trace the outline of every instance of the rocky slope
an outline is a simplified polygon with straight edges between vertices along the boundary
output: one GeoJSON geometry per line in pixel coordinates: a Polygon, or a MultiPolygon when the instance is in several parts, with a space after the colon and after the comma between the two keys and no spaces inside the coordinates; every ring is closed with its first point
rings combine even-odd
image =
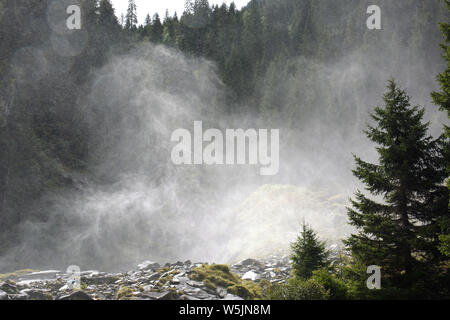
{"type": "MultiPolygon", "coordinates": [[[[117,299],[152,300],[238,300],[250,298],[240,290],[231,290],[230,288],[242,288],[245,284],[276,283],[284,282],[289,276],[291,270],[289,258],[285,255],[274,255],[259,259],[247,259],[229,266],[194,263],[190,261],[171,263],[163,265],[149,261],[139,264],[136,269],[125,273],[109,273],[94,271],[82,271],[80,289],[73,289],[69,274],[56,270],[33,272],[20,275],[14,274],[2,276],[0,283],[0,300],[113,300],[117,299]],[[199,270],[214,270],[215,265],[226,278],[236,282],[233,286],[228,289],[218,281],[219,285],[212,284],[209,280],[199,281],[193,275],[198,275],[199,270]]],[[[213,275],[207,279],[219,279],[221,275],[213,275]]]]}

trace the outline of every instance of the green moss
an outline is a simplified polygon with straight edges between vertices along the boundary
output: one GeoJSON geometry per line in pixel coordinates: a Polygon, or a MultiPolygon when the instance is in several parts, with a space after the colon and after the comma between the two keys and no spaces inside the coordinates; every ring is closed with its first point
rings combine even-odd
{"type": "Polygon", "coordinates": [[[228,266],[228,265],[215,264],[210,266],[210,268],[213,270],[220,271],[227,274],[231,274],[230,270],[228,266]]]}
{"type": "Polygon", "coordinates": [[[170,269],[170,267],[164,267],[159,269],[155,272],[162,274],[169,271],[170,269]]]}
{"type": "Polygon", "coordinates": [[[264,292],[268,291],[262,287],[260,283],[258,283],[251,281],[242,281],[242,285],[250,292],[251,296],[254,299],[265,299],[265,295],[264,292]]]}
{"type": "Polygon", "coordinates": [[[167,276],[160,278],[158,282],[157,281],[156,286],[161,287],[165,285],[167,283],[172,281],[173,280],[173,276],[169,275],[165,275],[167,276]]]}
{"type": "Polygon", "coordinates": [[[252,298],[252,296],[249,290],[245,286],[241,285],[234,285],[227,288],[227,289],[229,293],[239,296],[247,300],[253,299],[252,298]]]}
{"type": "Polygon", "coordinates": [[[206,265],[206,264],[191,270],[193,271],[189,274],[189,278],[196,281],[203,281],[204,285],[209,288],[214,289],[218,287],[222,287],[226,288],[228,292],[249,300],[256,299],[263,299],[265,290],[255,282],[242,280],[238,275],[232,273],[227,265],[206,265]]]}
{"type": "Polygon", "coordinates": [[[215,289],[217,288],[216,285],[209,280],[207,279],[206,278],[203,282],[205,286],[211,289],[215,289]]]}
{"type": "Polygon", "coordinates": [[[167,274],[174,276],[173,275],[179,274],[181,271],[177,269],[171,271],[167,274]]]}
{"type": "Polygon", "coordinates": [[[125,287],[121,287],[117,293],[117,299],[119,299],[125,297],[130,297],[132,296],[134,291],[133,290],[132,288],[124,286],[125,287]]]}

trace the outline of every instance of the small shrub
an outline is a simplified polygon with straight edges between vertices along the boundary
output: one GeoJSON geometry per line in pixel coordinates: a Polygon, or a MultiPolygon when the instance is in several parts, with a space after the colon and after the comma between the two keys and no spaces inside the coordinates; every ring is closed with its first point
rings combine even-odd
{"type": "Polygon", "coordinates": [[[328,291],[317,281],[312,279],[306,280],[299,278],[290,278],[286,284],[282,284],[274,285],[269,289],[269,295],[270,299],[275,300],[327,300],[330,296],[328,291]]]}
{"type": "Polygon", "coordinates": [[[231,286],[228,288],[227,289],[229,293],[236,295],[243,298],[247,300],[249,300],[253,298],[250,292],[246,287],[242,285],[237,284],[232,286],[231,286]]]}
{"type": "Polygon", "coordinates": [[[292,270],[295,276],[308,279],[312,276],[312,272],[317,269],[326,267],[329,263],[329,258],[330,252],[326,248],[326,244],[318,238],[317,234],[308,224],[304,223],[300,234],[295,242],[290,246],[293,252],[291,256],[292,262],[292,270]]]}
{"type": "Polygon", "coordinates": [[[322,269],[321,270],[317,270],[313,272],[312,279],[316,281],[320,284],[329,292],[331,300],[343,300],[347,299],[347,287],[345,283],[341,280],[336,277],[336,275],[332,274],[326,270],[322,269]]]}

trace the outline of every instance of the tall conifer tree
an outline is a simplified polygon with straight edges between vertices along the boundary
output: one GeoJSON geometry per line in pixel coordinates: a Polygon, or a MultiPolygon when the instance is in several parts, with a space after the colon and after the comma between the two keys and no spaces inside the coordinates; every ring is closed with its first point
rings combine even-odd
{"type": "Polygon", "coordinates": [[[326,244],[318,238],[316,233],[310,226],[303,222],[301,233],[296,242],[293,243],[291,247],[293,251],[291,258],[293,262],[292,264],[295,275],[301,278],[307,279],[311,277],[314,271],[326,267],[328,263],[329,252],[326,248],[326,244]]]}
{"type": "Polygon", "coordinates": [[[412,295],[412,289],[422,290],[428,285],[432,286],[431,276],[436,275],[443,257],[438,248],[439,220],[448,215],[448,189],[443,185],[446,178],[445,159],[442,154],[443,138],[434,139],[427,134],[428,124],[422,122],[424,110],[411,106],[410,99],[403,90],[399,89],[394,81],[389,81],[388,91],[384,96],[385,107],[376,107],[372,116],[377,126],[370,126],[365,132],[368,138],[378,145],[377,150],[379,157],[378,164],[368,163],[355,156],[356,168],[353,172],[366,186],[366,188],[376,200],[370,199],[359,190],[356,194],[356,200],[352,200],[353,208],[348,209],[349,222],[358,229],[358,233],[352,235],[345,242],[357,262],[364,266],[377,265],[381,267],[385,285],[400,289],[408,290],[412,295]]]}
{"type": "MultiPolygon", "coordinates": [[[[446,23],[441,23],[440,27],[444,38],[444,42],[441,46],[443,50],[443,56],[447,64],[447,69],[442,73],[438,75],[438,82],[440,83],[441,87],[440,91],[431,93],[434,103],[440,107],[441,111],[446,111],[449,118],[450,118],[450,44],[450,24],[446,23]]],[[[441,243],[440,248],[443,253],[449,257],[450,257],[450,217],[446,217],[441,220],[442,232],[440,239],[441,243]]],[[[450,138],[450,127],[445,126],[445,133],[448,138],[450,138]]],[[[448,147],[445,154],[449,157],[450,151],[448,147]]],[[[446,0],[447,7],[450,9],[450,1],[446,0]]],[[[447,163],[447,172],[450,171],[449,163],[447,163]]],[[[447,180],[447,185],[450,189],[450,180],[447,180]]]]}
{"type": "Polygon", "coordinates": [[[125,26],[126,29],[135,29],[137,25],[138,21],[137,20],[137,7],[135,1],[136,0],[129,0],[128,2],[128,6],[127,10],[125,26]]]}

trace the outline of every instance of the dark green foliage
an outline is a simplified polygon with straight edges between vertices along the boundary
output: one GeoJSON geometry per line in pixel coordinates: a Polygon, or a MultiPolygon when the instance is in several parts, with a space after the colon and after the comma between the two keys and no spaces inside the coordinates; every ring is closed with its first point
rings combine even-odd
{"type": "MultiPolygon", "coordinates": [[[[442,111],[446,111],[449,118],[450,118],[450,44],[450,24],[446,23],[441,23],[440,27],[444,38],[444,42],[441,46],[443,51],[443,56],[447,64],[447,69],[442,73],[438,75],[438,81],[441,87],[440,91],[432,93],[432,97],[435,104],[439,106],[442,111]]],[[[448,257],[450,257],[450,217],[448,216],[441,219],[442,234],[439,237],[441,242],[440,247],[441,252],[448,257]]],[[[450,127],[445,126],[445,133],[448,138],[450,138],[450,127]]],[[[450,150],[448,144],[445,153],[448,157],[450,154],[450,150]]],[[[445,0],[445,3],[450,11],[450,1],[445,0]]],[[[450,172],[450,163],[447,161],[447,172],[450,172]]],[[[447,187],[450,188],[450,180],[447,180],[447,187]]]]}
{"type": "MultiPolygon", "coordinates": [[[[447,64],[447,69],[442,73],[438,77],[438,81],[441,86],[441,90],[437,92],[432,93],[432,97],[435,104],[439,106],[442,111],[446,111],[450,118],[450,44],[450,23],[441,23],[440,26],[442,33],[444,37],[444,42],[441,46],[443,51],[443,56],[447,64]]],[[[450,11],[450,1],[444,0],[447,6],[450,11]]]]}
{"type": "MultiPolygon", "coordinates": [[[[235,109],[232,104],[248,102],[258,105],[263,104],[262,97],[268,92],[260,82],[269,76],[270,68],[277,60],[285,61],[290,58],[301,56],[318,61],[331,62],[350,54],[356,49],[363,48],[370,54],[382,43],[400,42],[408,48],[408,63],[414,63],[413,56],[419,56],[425,60],[431,51],[437,51],[435,44],[439,41],[435,21],[445,21],[449,15],[442,11],[440,0],[424,1],[417,0],[393,2],[385,0],[378,3],[383,9],[383,26],[393,32],[385,33],[373,33],[365,28],[366,15],[362,14],[368,8],[365,0],[346,0],[338,2],[327,0],[316,1],[306,0],[249,1],[248,5],[239,12],[233,4],[210,7],[207,0],[187,0],[183,15],[179,18],[166,16],[162,24],[163,28],[162,39],[163,43],[177,48],[187,53],[199,56],[205,56],[217,63],[222,80],[231,90],[232,94],[229,99],[230,111],[235,109]],[[408,16],[409,12],[418,12],[415,16],[408,16]],[[397,23],[400,18],[403,23],[397,23]]],[[[157,43],[161,42],[159,22],[154,25],[146,23],[140,30],[141,36],[157,43]],[[153,28],[157,36],[151,37],[153,28]]]]}
{"type": "Polygon", "coordinates": [[[291,278],[284,284],[273,285],[269,290],[269,295],[270,299],[275,300],[326,300],[330,298],[329,294],[322,284],[320,284],[317,280],[313,279],[306,280],[299,278],[291,278]]]}
{"type": "Polygon", "coordinates": [[[162,42],[163,34],[163,25],[162,27],[161,21],[158,14],[156,14],[153,16],[151,32],[151,36],[150,38],[152,42],[158,43],[162,42]]]}
{"type": "MultiPolygon", "coordinates": [[[[79,106],[79,98],[87,93],[87,80],[91,70],[105,64],[115,42],[126,45],[113,8],[108,0],[97,1],[89,0],[81,1],[82,7],[83,25],[89,34],[88,42],[84,50],[77,57],[65,57],[52,50],[51,37],[52,32],[47,23],[46,12],[50,1],[14,1],[0,0],[0,36],[2,40],[0,47],[0,255],[6,251],[11,244],[17,243],[19,237],[17,227],[26,220],[46,221],[46,210],[40,210],[38,203],[41,197],[46,193],[73,187],[77,182],[75,177],[77,172],[86,170],[89,135],[88,126],[79,106]],[[53,67],[46,71],[37,63],[36,56],[53,67]]],[[[120,45],[115,45],[116,52],[121,50],[120,45]]]]}
{"type": "Polygon", "coordinates": [[[334,300],[346,300],[348,297],[347,291],[347,287],[344,281],[340,279],[334,274],[325,269],[321,269],[313,272],[313,275],[311,279],[316,281],[320,284],[327,290],[329,295],[329,299],[334,300]]]}
{"type": "Polygon", "coordinates": [[[291,257],[294,274],[298,277],[308,279],[312,276],[314,270],[320,269],[328,266],[329,263],[328,258],[330,253],[326,250],[325,243],[319,240],[316,233],[311,227],[304,223],[302,226],[302,230],[296,242],[294,242],[291,246],[293,253],[291,257]]]}
{"type": "Polygon", "coordinates": [[[403,90],[399,89],[394,81],[389,81],[388,91],[384,96],[385,106],[376,108],[372,116],[377,126],[370,126],[366,133],[369,139],[376,143],[379,157],[378,164],[368,163],[355,156],[356,168],[353,172],[366,186],[366,190],[381,201],[370,199],[361,191],[356,192],[356,199],[352,201],[353,208],[347,209],[350,222],[359,232],[345,241],[356,262],[362,266],[377,265],[382,268],[383,286],[404,289],[404,293],[411,297],[420,292],[421,296],[438,294],[439,286],[432,281],[439,272],[440,265],[444,258],[438,249],[439,220],[448,216],[448,190],[443,184],[447,176],[445,168],[446,162],[443,152],[443,146],[446,142],[442,137],[435,140],[427,134],[428,125],[422,122],[424,110],[410,105],[410,99],[403,90]],[[427,279],[428,283],[422,283],[423,279],[427,279]]]}
{"type": "Polygon", "coordinates": [[[137,24],[138,23],[137,16],[137,6],[135,2],[135,0],[129,0],[128,3],[127,13],[125,19],[125,28],[131,30],[136,30],[137,24]]]}

